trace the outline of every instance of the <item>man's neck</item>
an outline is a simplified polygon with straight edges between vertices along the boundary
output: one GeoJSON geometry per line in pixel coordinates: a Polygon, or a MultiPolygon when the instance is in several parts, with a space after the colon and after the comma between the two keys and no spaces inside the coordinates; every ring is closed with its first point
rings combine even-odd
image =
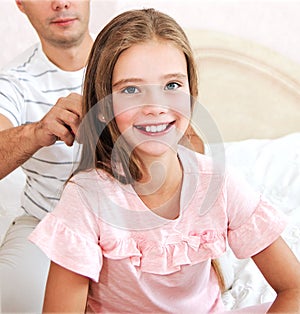
{"type": "Polygon", "coordinates": [[[65,71],[76,71],[81,69],[86,65],[90,51],[93,45],[93,41],[92,37],[88,34],[84,38],[80,44],[75,46],[69,47],[62,47],[64,46],[57,47],[46,43],[42,43],[43,50],[49,60],[54,64],[61,69],[65,71]]]}

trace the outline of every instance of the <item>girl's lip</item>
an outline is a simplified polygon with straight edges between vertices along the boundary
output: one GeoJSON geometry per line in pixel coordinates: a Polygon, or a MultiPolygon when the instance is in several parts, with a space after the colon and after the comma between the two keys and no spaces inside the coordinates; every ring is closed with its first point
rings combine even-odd
{"type": "Polygon", "coordinates": [[[171,121],[173,122],[155,123],[151,123],[136,125],[134,127],[144,134],[149,134],[153,135],[166,133],[175,123],[175,121],[171,121]]]}

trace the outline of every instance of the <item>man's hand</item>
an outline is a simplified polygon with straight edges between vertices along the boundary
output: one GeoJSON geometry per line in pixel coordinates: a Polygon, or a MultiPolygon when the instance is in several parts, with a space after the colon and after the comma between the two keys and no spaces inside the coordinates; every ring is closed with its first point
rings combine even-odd
{"type": "Polygon", "coordinates": [[[41,121],[23,125],[16,127],[12,127],[12,125],[6,117],[0,115],[0,158],[1,162],[0,171],[0,179],[3,178],[26,161],[37,151],[41,148],[47,146],[53,145],[58,138],[63,141],[70,147],[73,143],[80,124],[82,115],[81,111],[82,103],[82,96],[74,93],[66,97],[60,98],[57,102],[41,121]]]}
{"type": "Polygon", "coordinates": [[[82,96],[76,93],[72,93],[66,97],[59,98],[56,104],[52,108],[44,117],[42,120],[36,123],[35,131],[35,135],[37,143],[40,147],[49,146],[55,143],[55,141],[59,139],[69,146],[72,146],[81,121],[82,115],[81,109],[82,107],[82,96]]]}

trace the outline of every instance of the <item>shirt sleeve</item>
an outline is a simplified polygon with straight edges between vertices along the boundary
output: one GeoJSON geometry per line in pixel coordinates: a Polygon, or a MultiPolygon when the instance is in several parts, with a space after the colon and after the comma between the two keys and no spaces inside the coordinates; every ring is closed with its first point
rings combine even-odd
{"type": "Polygon", "coordinates": [[[24,105],[24,94],[21,86],[18,80],[13,76],[6,74],[0,74],[0,113],[10,120],[15,127],[21,125],[23,107],[24,105]]]}
{"type": "Polygon", "coordinates": [[[77,273],[88,277],[95,281],[99,281],[99,276],[102,266],[102,252],[99,243],[99,229],[96,216],[87,206],[82,196],[79,185],[75,182],[69,182],[63,191],[62,196],[56,208],[43,219],[29,236],[29,240],[36,244],[51,260],[65,268],[77,273]]]}
{"type": "Polygon", "coordinates": [[[257,192],[240,176],[235,173],[232,175],[227,175],[225,183],[226,185],[226,194],[227,212],[229,220],[228,225],[228,242],[235,255],[239,258],[248,258],[260,252],[276,240],[284,230],[287,224],[287,217],[282,213],[278,211],[266,200],[262,198],[261,194],[257,192]]]}

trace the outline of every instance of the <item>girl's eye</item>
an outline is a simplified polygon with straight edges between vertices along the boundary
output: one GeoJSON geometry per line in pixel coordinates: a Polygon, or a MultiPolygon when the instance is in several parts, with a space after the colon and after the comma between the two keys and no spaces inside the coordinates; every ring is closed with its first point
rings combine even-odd
{"type": "Polygon", "coordinates": [[[175,82],[171,82],[167,84],[165,88],[167,90],[174,90],[180,87],[180,84],[179,84],[175,82]]]}
{"type": "Polygon", "coordinates": [[[138,92],[138,89],[136,87],[132,86],[127,86],[129,87],[124,88],[122,92],[128,94],[134,94],[138,92]]]}

